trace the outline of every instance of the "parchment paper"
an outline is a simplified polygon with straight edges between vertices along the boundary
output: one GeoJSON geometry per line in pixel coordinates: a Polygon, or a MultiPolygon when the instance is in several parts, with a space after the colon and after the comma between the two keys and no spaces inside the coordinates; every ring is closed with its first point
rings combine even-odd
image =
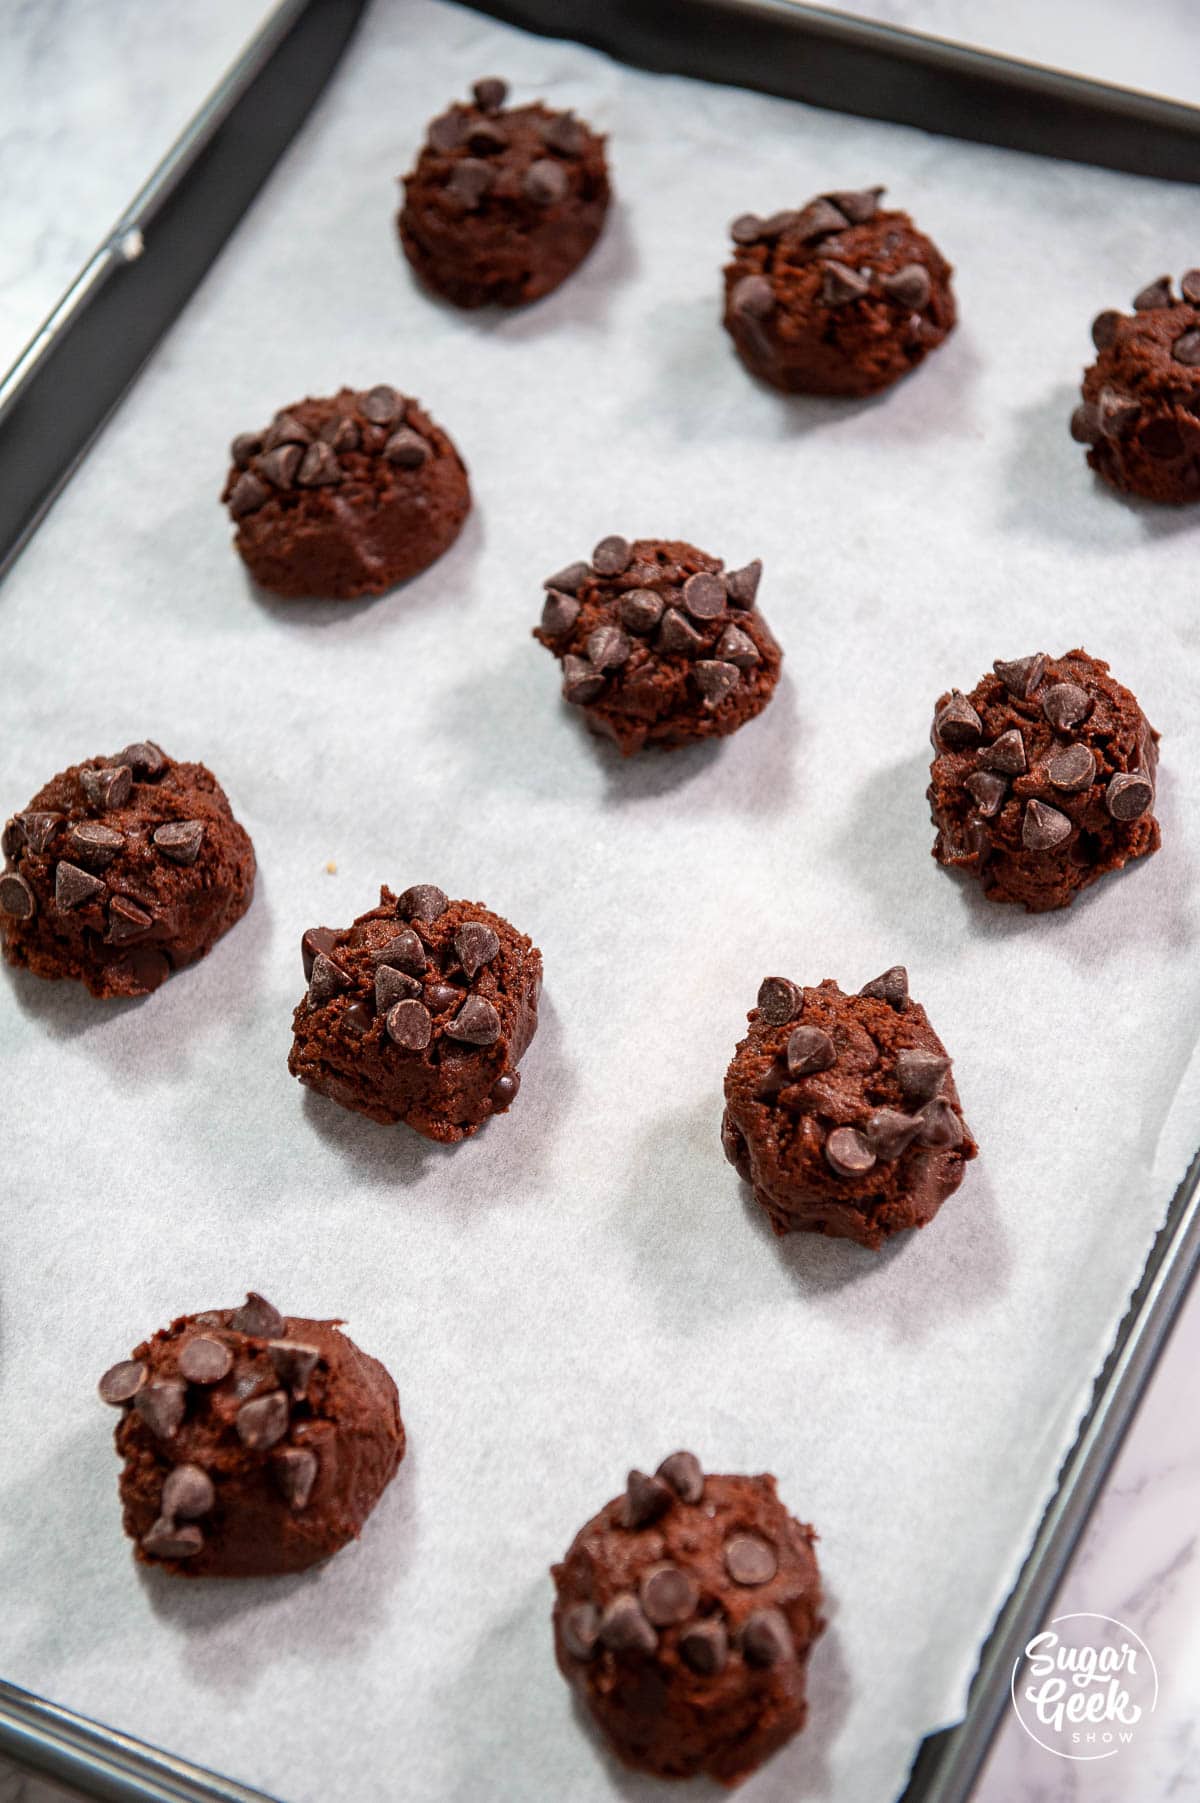
{"type": "Polygon", "coordinates": [[[15,1682],[296,1802],[649,1798],[658,1787],[618,1774],[571,1706],[550,1654],[548,1566],[627,1472],[689,1444],[713,1470],[774,1470],[789,1507],[818,1526],[832,1622],[812,1662],[812,1727],[745,1789],[754,1802],[887,1803],[923,1734],[960,1714],[978,1645],[1019,1563],[1156,1227],[1200,1132],[1196,1068],[1197,610],[1193,515],[1126,505],[1095,486],[1065,429],[1092,312],[1198,260],[1187,191],[935,139],[740,92],[636,73],[430,0],[376,8],[328,98],[0,595],[5,809],[20,806],[52,770],[146,734],[216,769],[260,853],[254,909],[211,957],[142,1004],[99,1005],[77,990],[5,973],[1,1020],[5,1166],[0,1370],[0,1671],[15,1682]],[[194,1585],[135,1570],[119,1526],[110,1415],[93,1397],[99,1371],[179,1311],[233,1303],[251,1285],[288,1310],[337,1315],[397,1376],[413,1449],[361,1540],[318,1574],[267,1583],[194,1585]],[[723,1070],[765,972],[855,987],[899,959],[947,1044],[982,1156],[934,1225],[877,1255],[801,1236],[776,1244],[720,1154],[723,1070]],[[302,1093],[285,1070],[303,927],[359,914],[384,880],[486,899],[539,941],[548,1000],[513,1114],[448,1152],[302,1093]],[[925,792],[931,702],[1006,657],[1083,645],[1108,658],[1163,732],[1161,854],[1049,919],[989,907],[932,864],[925,792]],[[217,500],[228,439],[297,396],[387,380],[418,394],[457,438],[472,469],[477,507],[457,547],[420,582],[370,605],[281,604],[250,591],[217,500]],[[621,764],[559,702],[555,666],[530,638],[543,576],[612,531],[687,537],[737,563],[763,556],[762,607],[786,648],[785,681],[768,713],[722,747],[621,764]],[[716,323],[728,219],[881,180],[956,262],[962,327],[911,380],[872,404],[786,401],[745,376],[716,323]],[[460,315],[417,293],[392,238],[393,185],[433,112],[487,71],[609,130],[619,206],[589,265],[544,305],[506,318],[460,315]]]}

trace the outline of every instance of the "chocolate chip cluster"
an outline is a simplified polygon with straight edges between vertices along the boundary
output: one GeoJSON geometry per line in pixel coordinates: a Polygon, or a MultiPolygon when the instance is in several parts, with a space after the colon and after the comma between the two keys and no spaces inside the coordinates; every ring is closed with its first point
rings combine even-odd
{"type": "Polygon", "coordinates": [[[478,212],[492,196],[502,201],[521,199],[538,209],[548,209],[566,200],[571,188],[569,165],[583,155],[589,139],[588,129],[569,112],[553,113],[541,108],[522,109],[519,115],[506,115],[503,110],[509,92],[506,82],[488,77],[473,84],[473,105],[454,105],[430,123],[425,149],[441,158],[453,158],[442,171],[445,194],[461,214],[478,212]]]}
{"type": "MultiPolygon", "coordinates": [[[[816,197],[801,209],[780,211],[764,219],[749,213],[735,218],[730,229],[735,246],[766,245],[772,258],[786,259],[793,248],[812,245],[876,217],[882,186],[858,191],[839,191],[816,197]]],[[[831,254],[818,262],[821,274],[820,303],[835,310],[875,294],[895,302],[908,313],[922,311],[930,301],[933,286],[926,265],[912,260],[893,271],[878,272],[869,262],[852,265],[831,254]]],[[[776,307],[776,292],[769,269],[740,277],[730,293],[730,305],[736,313],[755,320],[766,320],[776,307]]]]}
{"type": "MultiPolygon", "coordinates": [[[[175,1346],[174,1375],[153,1375],[145,1359],[123,1360],[104,1373],[98,1387],[102,1401],[136,1416],[149,1435],[157,1458],[168,1461],[185,1421],[206,1429],[190,1435],[193,1457],[170,1465],[163,1480],[158,1516],[138,1541],[142,1552],[150,1558],[184,1561],[198,1557],[205,1548],[204,1520],[216,1510],[223,1480],[232,1470],[224,1441],[230,1437],[246,1455],[259,1455],[283,1501],[296,1513],[306,1509],[319,1473],[318,1451],[304,1442],[305,1423],[312,1418],[308,1389],[322,1360],[319,1348],[288,1337],[286,1319],[263,1297],[251,1291],[241,1309],[192,1316],[189,1333],[175,1346]],[[214,1455],[207,1465],[195,1455],[199,1444],[213,1444],[214,1455]]],[[[247,1461],[236,1461],[239,1478],[247,1461]]]]}
{"type": "Polygon", "coordinates": [[[372,460],[379,460],[394,471],[419,470],[433,453],[433,446],[407,415],[417,404],[383,383],[359,394],[345,389],[332,401],[304,403],[305,413],[318,409],[323,416],[318,423],[306,424],[292,408],[279,411],[265,432],[240,434],[230,446],[234,470],[223,496],[235,521],[260,511],[271,499],[298,498],[306,491],[337,487],[344,482],[370,480],[372,460]]]}

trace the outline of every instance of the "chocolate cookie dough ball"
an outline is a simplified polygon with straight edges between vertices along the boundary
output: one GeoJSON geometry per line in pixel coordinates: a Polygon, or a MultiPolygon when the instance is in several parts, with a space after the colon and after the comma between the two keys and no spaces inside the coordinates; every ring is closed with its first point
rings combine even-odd
{"type": "Polygon", "coordinates": [[[1040,653],[1008,662],[1002,660],[966,695],[955,689],[939,698],[931,734],[935,754],[928,793],[936,835],[932,856],[943,866],[977,879],[989,900],[1021,903],[1032,913],[1068,906],[1076,893],[1110,871],[1159,849],[1162,835],[1153,813],[1159,735],[1149,724],[1133,694],[1110,676],[1108,665],[1078,648],[1053,661],[1040,653]]]}
{"type": "Polygon", "coordinates": [[[1071,417],[1071,436],[1088,447],[1087,463],[1113,487],[1155,502],[1180,503],[1200,500],[1200,271],[1185,272],[1180,283],[1182,298],[1175,298],[1167,275],[1145,287],[1134,299],[1132,316],[1110,309],[1099,314],[1091,327],[1098,356],[1083,374],[1082,401],[1071,417]]]}
{"type": "Polygon", "coordinates": [[[472,1136],[492,1115],[506,1113],[520,1089],[518,1066],[535,1033],[542,978],[542,956],[527,937],[477,902],[453,901],[433,885],[418,885],[397,897],[384,886],[379,905],[345,929],[315,928],[303,934],[302,955],[309,990],[295,1010],[289,1069],[303,1084],[384,1125],[402,1121],[429,1139],[451,1143],[472,1136]]]}
{"type": "Polygon", "coordinates": [[[255,859],[250,838],[234,818],[224,791],[204,764],[176,762],[155,744],[139,741],[108,757],[71,767],[47,783],[2,829],[3,871],[0,877],[0,933],[7,962],[45,978],[77,979],[100,999],[148,995],[174,970],[202,958],[248,909],[254,887],[255,859]]]}
{"type": "Polygon", "coordinates": [[[778,680],[783,656],[755,602],[762,566],[757,560],[738,570],[725,572],[721,561],[679,541],[627,540],[613,535],[596,545],[590,562],[574,563],[547,580],[541,624],[533,633],[562,663],[564,699],[579,708],[589,729],[614,740],[625,756],[651,745],[666,749],[732,733],[767,706],[778,680]]]}
{"type": "Polygon", "coordinates": [[[734,260],[726,266],[724,323],[746,368],[775,387],[790,392],[864,397],[885,388],[917,366],[946,336],[957,321],[949,264],[905,212],[880,209],[881,188],[820,195],[798,211],[780,212],[766,219],[746,214],[733,221],[734,260]]]}
{"type": "Polygon", "coordinates": [[[328,1558],[358,1534],[405,1454],[405,1436],[395,1384],[385,1368],[340,1332],[341,1322],[282,1316],[265,1298],[251,1292],[243,1306],[180,1317],[103,1375],[98,1388],[103,1401],[122,1410],[114,1441],[124,1464],[119,1483],[125,1531],[135,1543],[136,1559],[185,1576],[252,1577],[299,1571],[328,1558]]]}
{"type": "Polygon", "coordinates": [[[802,988],[783,978],[764,979],[748,1026],[725,1076],[724,1152],[765,1210],[776,1234],[805,1231],[846,1238],[876,1250],[896,1232],[926,1225],[959,1184],[978,1148],[964,1122],[947,1054],[921,1007],[909,998],[907,972],[897,965],[850,996],[828,978],[814,988],[802,988]]]}
{"type": "Polygon", "coordinates": [[[704,1773],[729,1786],[745,1778],[804,1726],[806,1670],[811,1647],[825,1627],[813,1529],[791,1518],[778,1499],[773,1476],[706,1476],[692,1453],[678,1452],[663,1461],[654,1477],[631,1470],[626,1491],[581,1528],[562,1563],[551,1568],[557,1594],[553,1614],[556,1661],[621,1762],[661,1778],[685,1778],[704,1773]]]}
{"type": "Polygon", "coordinates": [[[360,393],[345,387],[331,398],[305,399],[279,412],[265,432],[241,434],[231,444],[232,463],[222,495],[236,526],[235,546],[256,582],[280,596],[346,599],[378,594],[426,569],[454,543],[471,505],[466,468],[453,442],[417,403],[386,384],[360,393]]]}
{"type": "Polygon", "coordinates": [[[404,180],[405,201],[398,218],[399,237],[409,261],[423,283],[460,307],[515,306],[539,299],[563,282],[585,258],[600,234],[610,198],[603,139],[570,113],[554,112],[539,103],[506,109],[507,84],[494,78],[475,83],[472,102],[454,105],[431,124],[416,166],[404,180]]]}

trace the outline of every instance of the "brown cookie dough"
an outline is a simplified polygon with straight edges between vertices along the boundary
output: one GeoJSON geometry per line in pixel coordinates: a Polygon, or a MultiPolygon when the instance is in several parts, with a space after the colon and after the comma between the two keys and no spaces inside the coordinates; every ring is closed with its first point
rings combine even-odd
{"type": "Polygon", "coordinates": [[[221,497],[237,527],[235,546],[256,582],[280,596],[346,599],[378,594],[426,569],[452,545],[471,506],[466,466],[450,438],[417,403],[386,384],[359,393],[346,387],[330,398],[304,399],[280,411],[265,432],[240,434],[231,445],[232,464],[221,497]]]}
{"type": "Polygon", "coordinates": [[[947,336],[957,320],[949,264],[905,212],[879,209],[880,188],[820,195],[798,210],[778,213],[765,220],[749,213],[732,222],[733,260],[725,267],[725,325],[745,366],[753,373],[783,391],[863,397],[884,389],[918,365],[947,336]]]}
{"type": "Polygon", "coordinates": [[[541,624],[532,634],[563,664],[563,698],[578,707],[589,729],[614,740],[625,756],[651,745],[667,749],[733,732],[767,707],[778,680],[783,655],[755,603],[762,565],[757,560],[739,570],[724,572],[722,561],[679,541],[627,540],[613,535],[596,545],[590,563],[576,562],[547,580],[541,624]]]}
{"type": "Polygon", "coordinates": [[[1170,276],[1161,277],[1135,296],[1132,316],[1108,309],[1094,319],[1091,332],[1098,354],[1083,376],[1082,401],[1070,418],[1072,438],[1088,447],[1087,463],[1113,487],[1152,501],[1176,504],[1200,500],[1200,271],[1188,270],[1181,279],[1182,299],[1173,297],[1170,276]]]}
{"type": "Polygon", "coordinates": [[[6,961],[44,978],[80,980],[97,998],[132,997],[151,993],[174,970],[202,958],[249,907],[255,879],[254,850],[215,777],[203,764],[176,762],[153,743],[140,742],[55,775],[3,829],[4,870],[0,877],[0,929],[6,961]]]}
{"type": "Polygon", "coordinates": [[[1162,838],[1153,812],[1159,739],[1132,693],[1111,677],[1107,664],[1076,648],[1055,661],[1040,653],[1010,662],[1001,661],[966,695],[955,689],[939,698],[931,736],[935,753],[928,796],[937,833],[932,855],[944,866],[978,879],[988,900],[1021,903],[1031,912],[1068,906],[1077,892],[1102,876],[1158,849],[1162,838]]]}
{"type": "Polygon", "coordinates": [[[921,1007],[909,998],[906,971],[897,965],[850,996],[828,978],[815,988],[802,988],[781,977],[766,978],[726,1076],[722,1141],[727,1157],[763,1206],[777,1235],[804,1230],[848,1239],[877,1250],[894,1233],[927,1224],[962,1181],[965,1165],[978,1150],[963,1120],[948,1055],[921,1007]]]}
{"type": "Polygon", "coordinates": [[[585,259],[601,232],[610,195],[603,139],[570,113],[553,112],[539,103],[506,109],[507,84],[491,77],[475,83],[472,102],[457,104],[433,121],[415,167],[404,180],[405,200],[397,222],[403,250],[422,282],[460,307],[513,306],[535,301],[557,287],[585,259]]]}
{"type": "Polygon", "coordinates": [[[542,956],[527,937],[477,902],[451,901],[433,885],[419,885],[397,896],[382,887],[380,904],[346,929],[314,928],[305,933],[301,948],[309,992],[295,1009],[289,1069],[302,1083],[383,1125],[402,1121],[435,1142],[456,1142],[474,1134],[492,1115],[507,1112],[521,1085],[517,1067],[535,1033],[542,978],[542,956]]]}
{"type": "Polygon", "coordinates": [[[341,1322],[282,1316],[262,1297],[251,1292],[242,1307],[179,1317],[102,1376],[100,1398],[123,1411],[114,1436],[123,1467],[119,1483],[125,1532],[134,1540],[137,1559],[185,1576],[252,1577],[299,1571],[328,1558],[358,1534],[405,1454],[405,1436],[395,1384],[381,1363],[363,1353],[340,1330],[341,1322]]]}
{"type": "Polygon", "coordinates": [[[678,1452],[663,1461],[654,1477],[631,1470],[625,1494],[609,1503],[580,1530],[562,1563],[553,1567],[555,1655],[560,1671],[586,1706],[614,1752],[625,1765],[668,1779],[706,1774],[729,1786],[739,1783],[804,1726],[806,1670],[811,1647],[825,1627],[813,1529],[791,1518],[777,1497],[774,1476],[705,1475],[692,1453],[678,1452]]]}

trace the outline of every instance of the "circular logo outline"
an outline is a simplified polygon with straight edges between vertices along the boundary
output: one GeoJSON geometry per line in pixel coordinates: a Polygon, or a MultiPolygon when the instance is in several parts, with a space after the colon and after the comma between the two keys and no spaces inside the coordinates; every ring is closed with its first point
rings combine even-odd
{"type": "MultiPolygon", "coordinates": [[[[1010,1678],[1010,1698],[1016,1719],[1024,1731],[1035,1744],[1053,1756],[1080,1763],[1088,1763],[1112,1757],[1124,1749],[1115,1745],[1102,1753],[1070,1753],[1041,1741],[1024,1720],[1016,1693],[1016,1679],[1021,1666],[1029,1656],[1029,1642],[1015,1660],[1010,1678]]],[[[1159,1693],[1159,1681],[1156,1663],[1148,1646],[1139,1634],[1120,1619],[1092,1611],[1074,1611],[1052,1618],[1048,1626],[1052,1628],[1060,1623],[1078,1619],[1090,1619],[1106,1622],[1119,1628],[1137,1644],[1145,1654],[1153,1681],[1153,1694],[1145,1713],[1152,1715],[1156,1709],[1159,1693]]]]}

